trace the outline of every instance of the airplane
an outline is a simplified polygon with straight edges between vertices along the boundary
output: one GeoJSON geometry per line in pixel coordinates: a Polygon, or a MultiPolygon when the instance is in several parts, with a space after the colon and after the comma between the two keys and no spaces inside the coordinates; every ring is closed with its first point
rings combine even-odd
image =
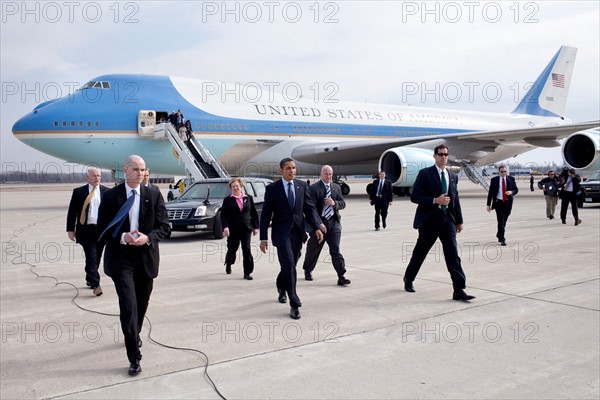
{"type": "MultiPolygon", "coordinates": [[[[292,102],[280,95],[249,90],[246,96],[210,96],[209,89],[215,88],[215,82],[180,77],[126,74],[103,75],[93,79],[74,92],[62,98],[41,103],[15,123],[11,131],[18,140],[45,153],[69,162],[96,166],[120,174],[119,163],[132,153],[142,156],[154,173],[184,175],[185,167],[171,142],[147,134],[148,124],[161,124],[173,110],[181,109],[184,117],[192,122],[195,137],[219,162],[230,175],[273,177],[277,172],[279,160],[289,156],[296,161],[298,175],[316,176],[324,164],[332,165],[337,176],[371,175],[383,169],[398,195],[408,195],[420,168],[433,165],[432,149],[443,142],[450,147],[450,164],[465,171],[470,178],[483,184],[476,174],[474,166],[496,163],[538,147],[559,147],[559,139],[567,138],[561,151],[569,166],[581,169],[597,169],[600,164],[600,121],[574,123],[563,115],[577,51],[574,47],[562,46],[512,112],[496,113],[350,102],[328,104],[302,99],[292,102]]],[[[235,93],[236,85],[221,84],[224,93],[235,93]]],[[[344,194],[348,193],[349,187],[344,185],[344,194]]]]}

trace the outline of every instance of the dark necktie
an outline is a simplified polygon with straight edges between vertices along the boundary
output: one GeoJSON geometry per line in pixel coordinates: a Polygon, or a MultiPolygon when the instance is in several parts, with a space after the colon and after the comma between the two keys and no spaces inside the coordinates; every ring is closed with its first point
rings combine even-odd
{"type": "MultiPolygon", "coordinates": [[[[447,194],[448,189],[446,180],[444,170],[442,170],[441,176],[442,194],[447,194]]],[[[447,205],[441,205],[441,209],[444,210],[448,209],[447,208],[447,205]]]]}
{"type": "MultiPolygon", "coordinates": [[[[330,205],[325,205],[323,209],[322,214],[327,220],[329,220],[333,214],[333,207],[330,205]]],[[[331,188],[329,184],[326,184],[326,191],[325,198],[331,198],[331,188]]]]}
{"type": "Polygon", "coordinates": [[[103,237],[106,232],[114,226],[115,227],[111,237],[115,238],[117,234],[129,212],[135,200],[136,191],[132,189],[131,194],[125,203],[121,207],[113,219],[107,227],[102,233],[99,237],[103,237]]]}
{"type": "Polygon", "coordinates": [[[292,182],[288,182],[288,187],[287,192],[288,202],[291,210],[294,210],[295,202],[292,182]]]}
{"type": "Polygon", "coordinates": [[[87,208],[94,196],[95,195],[96,187],[93,187],[93,190],[89,192],[89,193],[85,200],[81,210],[80,215],[79,221],[81,225],[84,225],[87,219],[87,208]]]}
{"type": "Polygon", "coordinates": [[[377,193],[377,197],[381,197],[382,195],[382,193],[383,181],[381,180],[380,179],[378,188],[377,193]]]}
{"type": "Polygon", "coordinates": [[[506,193],[506,182],[504,177],[501,177],[502,183],[502,199],[503,201],[507,201],[508,197],[506,193]]]}

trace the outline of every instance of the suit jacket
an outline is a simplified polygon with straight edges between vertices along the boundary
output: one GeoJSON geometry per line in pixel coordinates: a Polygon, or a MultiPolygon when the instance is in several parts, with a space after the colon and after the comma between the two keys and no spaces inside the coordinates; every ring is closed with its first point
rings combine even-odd
{"type": "MultiPolygon", "coordinates": [[[[492,178],[490,184],[490,188],[488,192],[487,201],[487,206],[491,206],[491,209],[495,209],[496,203],[498,200],[497,196],[500,189],[500,176],[495,176],[497,177],[492,178]]],[[[518,194],[518,188],[515,181],[514,177],[507,175],[506,178],[506,190],[514,193],[510,196],[508,196],[507,208],[508,214],[512,210],[513,200],[514,195],[518,194]]]]}
{"type": "MultiPolygon", "coordinates": [[[[76,232],[80,229],[81,225],[79,221],[82,207],[89,193],[89,188],[87,183],[85,185],[74,189],[72,195],[69,205],[67,214],[66,229],[67,233],[71,231],[76,232]]],[[[99,185],[101,200],[103,195],[109,188],[102,185],[99,185]]],[[[85,212],[87,216],[87,213],[89,208],[89,204],[86,208],[85,212]]]]}
{"type": "MultiPolygon", "coordinates": [[[[321,217],[324,205],[323,202],[326,195],[326,187],[322,180],[309,186],[308,190],[312,200],[315,205],[318,215],[321,217]]],[[[342,194],[341,187],[337,184],[331,181],[330,185],[331,191],[331,197],[336,203],[333,207],[334,215],[331,217],[337,219],[337,221],[341,221],[341,216],[339,211],[345,208],[346,204],[342,194]]]]}
{"type": "Polygon", "coordinates": [[[295,206],[293,210],[290,208],[284,186],[281,180],[274,182],[267,186],[262,211],[260,222],[260,240],[268,240],[268,230],[269,224],[272,220],[272,239],[273,245],[277,247],[283,245],[289,236],[292,229],[299,229],[305,233],[305,217],[313,231],[319,229],[321,222],[320,218],[317,214],[314,203],[309,194],[306,182],[294,179],[293,184],[295,191],[295,206]]]}
{"type": "Polygon", "coordinates": [[[229,196],[224,199],[221,210],[221,222],[223,228],[229,228],[230,231],[240,233],[246,231],[252,231],[259,228],[258,214],[252,196],[246,195],[243,199],[243,207],[241,211],[234,196],[229,196]]]}
{"type": "MultiPolygon", "coordinates": [[[[121,264],[134,252],[140,250],[146,274],[151,280],[158,275],[159,261],[159,241],[169,235],[170,231],[168,216],[162,195],[159,191],[140,185],[139,231],[147,235],[150,240],[149,245],[136,247],[119,244],[123,233],[130,231],[129,217],[126,217],[125,221],[114,238],[111,232],[107,232],[101,239],[106,247],[104,254],[104,271],[109,276],[120,268],[121,264]]],[[[121,184],[107,191],[103,196],[99,211],[98,226],[99,232],[103,232],[110,223],[127,198],[125,184],[121,184]]]]}
{"type": "MultiPolygon", "coordinates": [[[[393,200],[393,192],[391,183],[386,179],[384,182],[382,190],[382,200],[386,203],[391,203],[393,200]]],[[[371,191],[369,194],[369,198],[372,205],[377,197],[377,193],[379,185],[379,179],[375,179],[372,184],[371,191]]]]}
{"type": "MultiPolygon", "coordinates": [[[[413,225],[414,229],[418,229],[421,226],[439,210],[440,205],[434,203],[434,198],[439,197],[442,193],[442,185],[440,176],[435,165],[420,170],[414,184],[411,199],[412,202],[418,204],[413,225]]],[[[450,202],[448,205],[447,211],[453,219],[455,224],[459,225],[463,223],[463,217],[457,188],[458,180],[458,176],[446,169],[448,176],[448,187],[447,193],[450,198],[450,202]]]]}

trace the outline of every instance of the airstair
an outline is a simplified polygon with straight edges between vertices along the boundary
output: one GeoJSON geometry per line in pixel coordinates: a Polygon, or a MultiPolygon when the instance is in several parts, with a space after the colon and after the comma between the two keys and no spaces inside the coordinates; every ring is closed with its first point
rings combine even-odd
{"type": "Polygon", "coordinates": [[[169,140],[172,145],[185,165],[185,167],[195,181],[200,181],[213,178],[230,178],[229,174],[223,169],[219,163],[207,148],[203,146],[194,134],[186,135],[186,138],[182,138],[170,122],[155,121],[153,116],[157,114],[152,111],[140,111],[138,117],[138,134],[142,137],[147,137],[156,140],[169,140]]]}
{"type": "Polygon", "coordinates": [[[479,184],[487,191],[489,191],[489,183],[485,176],[471,163],[467,161],[461,161],[460,164],[463,170],[470,181],[474,183],[479,184]]]}

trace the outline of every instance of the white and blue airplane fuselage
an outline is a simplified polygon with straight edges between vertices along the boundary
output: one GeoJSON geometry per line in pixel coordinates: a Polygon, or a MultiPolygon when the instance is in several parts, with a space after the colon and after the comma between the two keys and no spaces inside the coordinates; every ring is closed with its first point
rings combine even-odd
{"type": "MultiPolygon", "coordinates": [[[[291,157],[296,160],[300,175],[318,175],[321,164],[332,164],[337,175],[372,174],[384,168],[396,186],[411,186],[418,168],[433,164],[432,150],[435,145],[445,142],[450,148],[453,162],[488,164],[503,160],[540,146],[558,146],[557,140],[598,125],[598,121],[586,124],[574,124],[563,115],[576,52],[575,48],[563,46],[551,61],[517,108],[511,113],[502,114],[348,102],[326,103],[302,99],[292,102],[282,96],[247,87],[216,82],[168,76],[121,74],[99,76],[68,96],[41,104],[14,124],[12,134],[27,145],[66,161],[120,171],[122,163],[130,153],[142,156],[153,173],[184,175],[184,166],[169,141],[141,137],[139,110],[152,110],[163,116],[180,109],[186,119],[190,119],[196,137],[220,162],[231,175],[273,176],[282,157],[291,157]],[[409,175],[401,171],[411,165],[416,166],[409,175]]],[[[598,162],[598,146],[590,159],[582,162],[598,162]]]]}

